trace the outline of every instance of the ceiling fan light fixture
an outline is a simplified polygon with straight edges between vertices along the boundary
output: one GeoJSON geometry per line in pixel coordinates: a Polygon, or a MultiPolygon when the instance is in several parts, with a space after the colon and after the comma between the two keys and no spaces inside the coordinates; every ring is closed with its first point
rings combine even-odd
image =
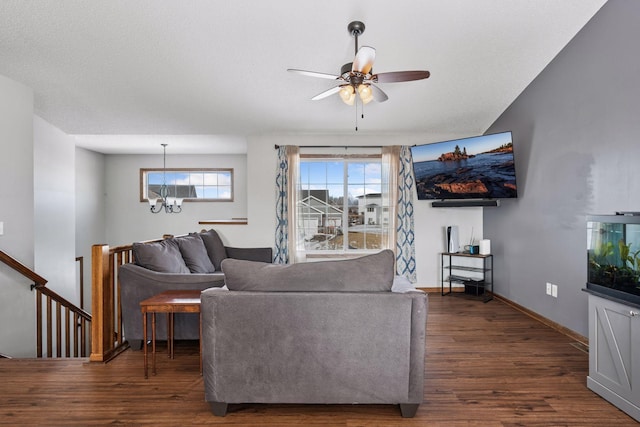
{"type": "Polygon", "coordinates": [[[355,100],[355,91],[352,85],[345,85],[340,88],[339,94],[343,102],[348,105],[353,105],[355,100]]]}
{"type": "MultiPolygon", "coordinates": [[[[352,62],[347,63],[342,66],[338,75],[295,69],[287,69],[289,71],[304,75],[337,81],[336,85],[311,98],[314,101],[326,98],[337,93],[345,104],[351,106],[356,105],[356,117],[358,110],[355,97],[359,97],[363,105],[367,104],[373,100],[377,102],[384,102],[388,100],[387,94],[374,83],[390,83],[412,81],[426,79],[431,75],[427,70],[410,71],[399,71],[373,74],[373,66],[376,55],[376,49],[370,46],[359,47],[358,39],[364,31],[365,25],[360,21],[353,21],[348,26],[348,31],[355,39],[355,56],[352,62]]],[[[364,118],[364,114],[360,115],[364,118]]]]}
{"type": "Polygon", "coordinates": [[[363,104],[367,104],[371,101],[373,100],[373,93],[371,88],[370,85],[366,84],[360,84],[358,87],[358,93],[363,104]]]}

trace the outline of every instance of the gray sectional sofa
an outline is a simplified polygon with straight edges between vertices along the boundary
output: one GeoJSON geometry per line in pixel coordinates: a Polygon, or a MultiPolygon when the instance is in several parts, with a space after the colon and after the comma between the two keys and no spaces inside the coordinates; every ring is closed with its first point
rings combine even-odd
{"type": "MultiPolygon", "coordinates": [[[[272,248],[238,248],[225,246],[215,230],[210,230],[149,243],[133,243],[133,263],[125,264],[119,267],[118,275],[120,286],[121,307],[125,338],[133,349],[140,350],[142,343],[142,317],[139,302],[166,290],[189,289],[202,290],[213,287],[221,288],[224,284],[224,276],[220,266],[222,261],[227,258],[257,261],[268,263],[272,262],[272,248]]],[[[197,315],[186,313],[175,314],[175,339],[199,339],[199,325],[197,315]]],[[[166,324],[165,315],[157,314],[157,339],[166,339],[166,324]]],[[[149,329],[147,336],[152,336],[149,329]]]]}
{"type": "Polygon", "coordinates": [[[425,343],[427,311],[427,294],[413,288],[407,279],[394,277],[394,254],[386,250],[376,254],[348,260],[282,265],[227,259],[221,262],[227,286],[207,289],[201,295],[203,338],[203,371],[206,399],[214,415],[225,416],[229,404],[262,403],[333,404],[399,404],[403,417],[413,417],[423,399],[425,343]]]}

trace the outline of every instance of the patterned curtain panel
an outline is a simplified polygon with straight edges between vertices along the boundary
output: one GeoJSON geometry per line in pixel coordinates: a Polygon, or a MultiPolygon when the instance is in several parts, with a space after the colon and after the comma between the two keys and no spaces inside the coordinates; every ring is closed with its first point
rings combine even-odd
{"type": "Polygon", "coordinates": [[[398,186],[396,237],[396,266],[397,274],[408,278],[412,283],[416,283],[416,276],[414,218],[413,196],[414,192],[414,178],[412,170],[412,158],[411,151],[409,146],[401,146],[398,161],[398,186]]]}
{"type": "Polygon", "coordinates": [[[278,149],[277,160],[276,183],[276,223],[274,263],[279,264],[287,264],[295,259],[296,246],[295,239],[296,208],[297,198],[296,184],[299,165],[299,147],[295,146],[280,146],[278,149]]]}
{"type": "Polygon", "coordinates": [[[276,184],[276,222],[274,263],[281,264],[287,264],[289,259],[288,242],[288,206],[287,202],[288,180],[288,172],[289,166],[288,162],[286,146],[281,146],[278,148],[277,159],[276,184]]]}
{"type": "Polygon", "coordinates": [[[414,233],[413,204],[414,180],[412,170],[412,159],[410,147],[406,146],[383,146],[382,151],[383,184],[382,189],[383,204],[392,207],[394,214],[390,220],[391,232],[386,236],[388,240],[384,241],[384,246],[394,250],[396,258],[396,274],[407,278],[414,284],[416,279],[414,233]]]}

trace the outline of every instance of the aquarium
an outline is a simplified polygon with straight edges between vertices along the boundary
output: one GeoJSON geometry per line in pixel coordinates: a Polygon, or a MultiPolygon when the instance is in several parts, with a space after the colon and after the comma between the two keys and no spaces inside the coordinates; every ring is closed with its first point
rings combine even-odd
{"type": "Polygon", "coordinates": [[[588,273],[587,288],[611,296],[631,302],[640,304],[640,213],[625,213],[627,214],[591,216],[587,216],[587,247],[588,273]]]}

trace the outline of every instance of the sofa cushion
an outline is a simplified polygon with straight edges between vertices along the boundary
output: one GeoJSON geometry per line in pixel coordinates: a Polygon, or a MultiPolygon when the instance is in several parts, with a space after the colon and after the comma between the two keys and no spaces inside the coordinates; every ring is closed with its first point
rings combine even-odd
{"type": "Polygon", "coordinates": [[[186,236],[182,236],[175,239],[178,244],[179,250],[186,265],[189,269],[191,273],[212,273],[216,270],[208,255],[207,251],[200,235],[196,233],[192,233],[186,236]]]}
{"type": "Polygon", "coordinates": [[[230,291],[326,291],[333,292],[390,291],[393,284],[395,258],[393,252],[387,249],[375,254],[347,260],[312,262],[285,265],[281,264],[272,264],[228,258],[222,261],[222,270],[225,276],[225,282],[230,291]]]}
{"type": "Polygon", "coordinates": [[[133,243],[132,248],[134,259],[136,264],[153,271],[171,273],[190,273],[189,269],[186,265],[181,255],[178,245],[174,239],[167,239],[162,241],[149,243],[133,243]]]}
{"type": "Polygon", "coordinates": [[[222,260],[226,259],[227,255],[225,247],[217,232],[211,228],[210,230],[200,233],[200,236],[202,239],[206,248],[206,250],[211,261],[214,266],[216,271],[221,271],[221,264],[222,260]]]}

